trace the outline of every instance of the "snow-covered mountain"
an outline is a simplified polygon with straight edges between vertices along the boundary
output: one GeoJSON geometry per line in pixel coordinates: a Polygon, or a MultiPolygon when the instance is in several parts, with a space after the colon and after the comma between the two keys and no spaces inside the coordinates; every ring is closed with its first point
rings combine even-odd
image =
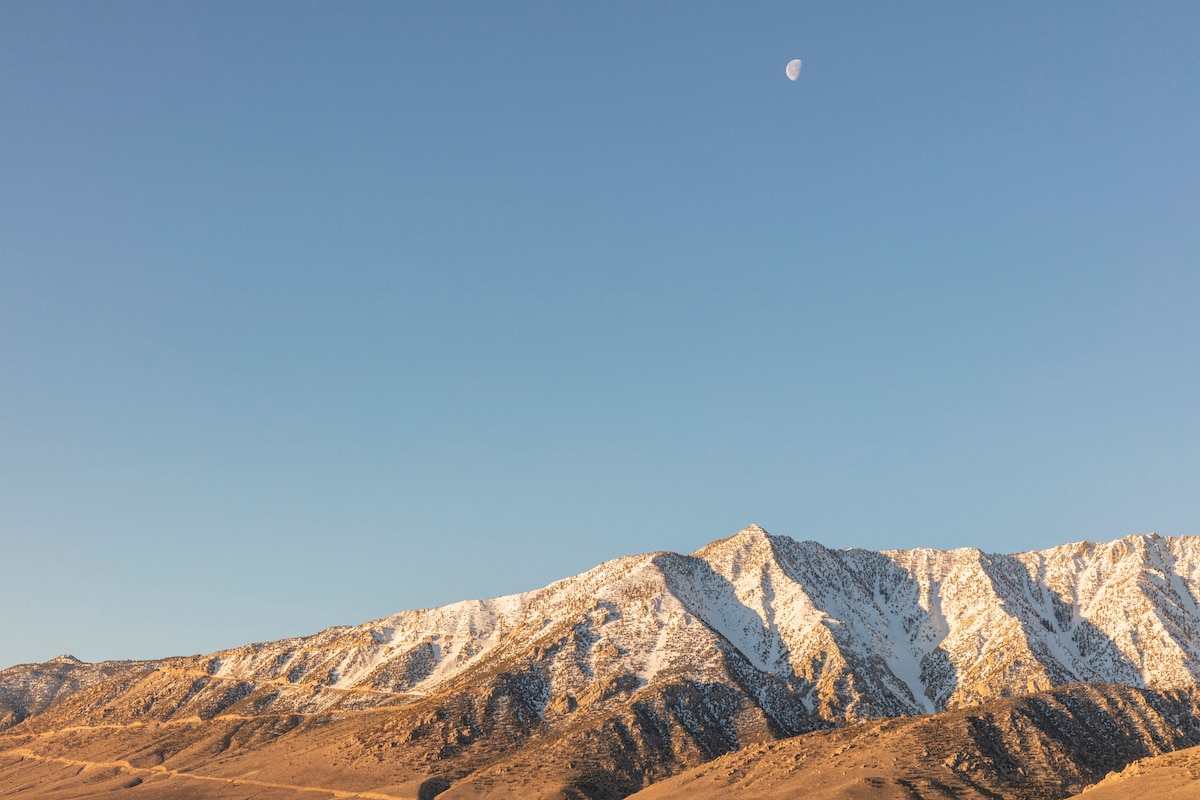
{"type": "MultiPolygon", "coordinates": [[[[258,710],[309,712],[370,707],[436,691],[499,659],[536,664],[544,702],[568,705],[615,688],[628,694],[667,680],[738,681],[771,717],[839,723],[872,717],[927,713],[1075,682],[1102,681],[1159,689],[1191,686],[1200,675],[1200,537],[1130,536],[1108,544],[1079,543],[1018,555],[985,554],[976,549],[887,551],[831,550],[813,541],[799,542],[752,526],[689,555],[663,552],[617,559],[539,590],[488,600],[471,600],[436,609],[408,611],[358,626],[333,628],[309,637],[246,646],[205,656],[129,665],[143,670],[214,679],[189,703],[220,690],[228,701],[270,686],[258,710]]],[[[14,695],[8,670],[0,681],[0,696],[14,695]]],[[[95,679],[112,671],[89,670],[95,679]]]]}
{"type": "Polygon", "coordinates": [[[0,695],[9,723],[31,731],[225,717],[242,719],[321,714],[330,719],[374,709],[396,714],[410,753],[451,760],[485,752],[489,757],[570,732],[608,730],[616,719],[637,755],[630,769],[648,780],[755,741],[877,718],[932,713],[1077,682],[1108,682],[1161,691],[1194,687],[1200,674],[1200,538],[1135,535],[1107,544],[1079,543],[1018,555],[989,555],[975,549],[886,551],[832,550],[751,527],[689,555],[664,552],[621,558],[538,590],[490,600],[471,600],[432,610],[408,611],[354,627],[338,627],[307,637],[250,645],[209,655],[97,666],[64,660],[0,671],[0,695]]]}

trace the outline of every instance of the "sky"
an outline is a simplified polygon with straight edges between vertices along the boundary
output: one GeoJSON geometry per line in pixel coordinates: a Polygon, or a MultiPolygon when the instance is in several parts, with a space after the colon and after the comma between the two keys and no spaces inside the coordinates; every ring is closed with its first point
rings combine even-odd
{"type": "Polygon", "coordinates": [[[0,5],[0,668],[69,652],[88,661],[208,652],[457,601],[529,590],[628,553],[693,550],[749,525],[836,548],[972,547],[1007,553],[1144,532],[1200,535],[1200,13],[1198,3],[641,3],[19,2],[0,5]],[[805,63],[795,83],[783,71],[793,57],[805,63]]]}

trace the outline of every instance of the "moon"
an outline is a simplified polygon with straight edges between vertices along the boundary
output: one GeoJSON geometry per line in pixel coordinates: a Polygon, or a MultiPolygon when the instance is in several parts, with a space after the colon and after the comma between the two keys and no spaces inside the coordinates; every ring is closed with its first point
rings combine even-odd
{"type": "Polygon", "coordinates": [[[786,65],[786,76],[792,81],[797,80],[801,71],[802,63],[801,59],[794,59],[786,65]]]}

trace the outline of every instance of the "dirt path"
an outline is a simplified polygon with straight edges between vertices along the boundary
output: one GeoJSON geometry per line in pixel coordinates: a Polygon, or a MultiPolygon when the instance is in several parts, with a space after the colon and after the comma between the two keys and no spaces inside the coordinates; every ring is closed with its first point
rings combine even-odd
{"type": "Polygon", "coordinates": [[[401,691],[383,690],[360,686],[340,687],[314,681],[290,681],[285,676],[254,680],[232,676],[223,676],[192,667],[183,668],[165,667],[161,671],[190,677],[203,678],[225,682],[247,682],[254,683],[256,687],[267,685],[281,685],[287,687],[300,687],[349,694],[357,693],[383,695],[393,697],[423,697],[429,694],[425,691],[401,691]]]}
{"type": "MultiPolygon", "coordinates": [[[[207,719],[194,714],[192,715],[145,721],[138,720],[120,723],[98,723],[87,725],[75,725],[41,731],[19,731],[12,728],[0,730],[0,738],[8,736],[41,738],[54,736],[61,733],[110,729],[153,728],[164,726],[192,724],[205,724],[221,720],[249,721],[273,718],[301,717],[306,718],[328,717],[332,721],[347,717],[393,713],[403,706],[393,706],[385,705],[362,709],[336,709],[314,712],[293,711],[265,712],[253,715],[247,715],[234,712],[221,713],[207,719]]],[[[410,693],[390,693],[397,697],[410,693]]],[[[37,717],[29,717],[35,721],[37,717]]]]}
{"type": "Polygon", "coordinates": [[[299,792],[320,793],[330,795],[336,798],[362,798],[366,800],[405,800],[399,796],[369,791],[352,791],[329,788],[260,781],[247,778],[230,778],[175,771],[162,766],[147,768],[134,767],[127,761],[90,761],[40,755],[25,748],[15,748],[1,752],[29,759],[44,762],[54,762],[72,766],[113,768],[136,775],[160,776],[164,775],[175,778],[222,783],[232,786],[250,786],[299,792]]]}

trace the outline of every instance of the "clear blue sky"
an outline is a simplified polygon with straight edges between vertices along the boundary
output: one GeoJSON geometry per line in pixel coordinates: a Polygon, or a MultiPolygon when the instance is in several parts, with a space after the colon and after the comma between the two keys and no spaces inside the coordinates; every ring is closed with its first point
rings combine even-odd
{"type": "Polygon", "coordinates": [[[89,660],[203,652],[444,603],[535,588],[624,553],[694,549],[749,524],[839,548],[973,547],[1008,552],[1146,531],[1200,535],[1200,5],[1193,3],[785,3],[115,3],[7,2],[0,10],[0,667],[70,652],[89,660]],[[783,67],[798,56],[805,68],[794,84],[783,67]]]}

